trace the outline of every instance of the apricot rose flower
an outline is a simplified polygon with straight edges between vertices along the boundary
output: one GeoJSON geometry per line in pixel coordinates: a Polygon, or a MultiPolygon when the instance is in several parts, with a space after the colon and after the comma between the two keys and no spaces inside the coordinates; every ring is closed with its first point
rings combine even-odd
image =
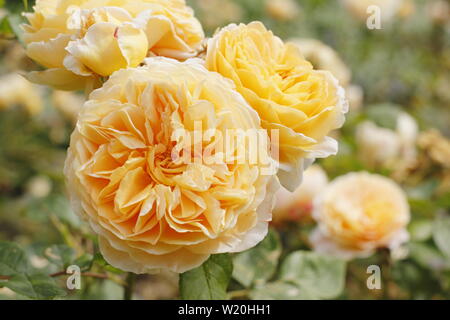
{"type": "MultiPolygon", "coordinates": [[[[81,110],[76,128],[72,136],[65,169],[74,210],[88,220],[94,231],[98,234],[101,252],[109,263],[124,270],[139,273],[149,272],[155,269],[168,269],[175,272],[182,272],[201,265],[211,254],[242,251],[254,246],[264,238],[267,232],[276,191],[279,185],[275,173],[265,170],[273,162],[267,150],[260,150],[256,161],[230,161],[209,149],[213,161],[185,161],[185,157],[176,158],[180,150],[192,150],[189,154],[194,160],[199,157],[193,142],[176,133],[180,130],[192,133],[198,121],[203,131],[213,129],[221,133],[234,129],[257,130],[264,133],[263,139],[268,140],[266,131],[260,128],[260,121],[256,113],[234,89],[232,82],[215,73],[207,71],[196,58],[181,62],[167,58],[148,58],[145,66],[121,70],[114,73],[101,89],[95,90],[81,110]]],[[[217,138],[206,137],[194,143],[203,145],[204,156],[208,158],[207,147],[217,143],[217,138]]],[[[225,149],[224,153],[235,153],[237,144],[225,149]]]]}
{"type": "Polygon", "coordinates": [[[206,59],[206,65],[209,70],[215,71],[234,81],[238,90],[261,117],[263,127],[271,132],[276,129],[280,141],[271,141],[278,147],[279,153],[280,169],[278,175],[283,186],[293,192],[300,183],[303,170],[317,158],[326,157],[337,152],[337,142],[327,135],[333,130],[340,127],[344,121],[344,114],[348,109],[343,90],[330,72],[314,70],[312,66],[301,54],[295,44],[285,43],[268,30],[259,22],[253,22],[247,25],[242,24],[238,25],[232,24],[219,31],[208,43],[206,59]]]}
{"type": "Polygon", "coordinates": [[[396,249],[409,238],[406,227],[410,219],[410,213],[408,203],[405,195],[401,188],[391,180],[383,176],[361,172],[353,172],[340,177],[327,186],[323,193],[319,195],[315,202],[313,216],[318,223],[318,228],[312,233],[311,242],[314,248],[318,251],[338,256],[345,259],[368,256],[378,248],[385,248],[396,249]]]}

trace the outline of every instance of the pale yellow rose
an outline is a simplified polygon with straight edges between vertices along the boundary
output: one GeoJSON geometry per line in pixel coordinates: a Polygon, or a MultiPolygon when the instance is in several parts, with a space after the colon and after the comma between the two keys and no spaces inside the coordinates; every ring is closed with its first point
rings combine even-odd
{"type": "Polygon", "coordinates": [[[414,161],[417,153],[416,148],[416,142],[418,134],[418,125],[415,119],[407,113],[401,112],[398,117],[395,130],[381,127],[370,121],[365,121],[359,124],[356,128],[356,140],[358,148],[358,153],[361,160],[367,165],[371,167],[383,166],[386,167],[394,167],[399,161],[408,162],[414,161]]]}
{"type": "MultiPolygon", "coordinates": [[[[211,254],[243,251],[259,243],[267,234],[275,193],[279,186],[275,173],[266,170],[272,162],[267,146],[268,137],[256,113],[234,89],[232,82],[203,68],[200,59],[191,59],[183,63],[170,59],[158,57],[148,59],[145,66],[134,69],[124,69],[114,73],[102,88],[95,90],[82,108],[76,128],[72,135],[65,167],[65,172],[74,210],[86,218],[99,237],[100,249],[107,261],[118,268],[137,273],[149,272],[155,269],[168,269],[175,272],[182,272],[201,265],[211,254]],[[219,143],[216,135],[206,137],[210,128],[223,135],[232,130],[260,130],[266,142],[266,149],[261,149],[255,162],[229,160],[211,147],[219,143]],[[179,132],[196,133],[196,122],[206,135],[200,140],[185,139],[179,132]],[[188,150],[187,155],[193,162],[185,161],[186,157],[177,157],[180,150],[188,150]]],[[[222,152],[235,155],[237,144],[232,144],[222,152]]]]}
{"type": "Polygon", "coordinates": [[[386,166],[390,166],[397,158],[400,152],[401,144],[398,136],[395,131],[387,128],[383,128],[370,121],[364,121],[356,127],[356,140],[358,148],[358,154],[360,159],[369,167],[386,166]]]}
{"type": "Polygon", "coordinates": [[[277,198],[275,207],[273,213],[273,220],[275,223],[287,221],[295,221],[308,216],[312,213],[314,198],[321,193],[328,184],[328,178],[326,172],[318,165],[313,165],[305,170],[302,183],[294,192],[290,192],[284,188],[280,188],[276,195],[277,198]]]}
{"type": "Polygon", "coordinates": [[[22,76],[16,73],[11,73],[0,77],[0,109],[6,109],[14,106],[15,105],[21,105],[31,114],[35,114],[41,111],[44,105],[42,90],[39,86],[33,84],[28,81],[22,76]]]}
{"type": "Polygon", "coordinates": [[[238,25],[232,24],[219,31],[208,43],[206,65],[208,69],[219,73],[235,82],[237,89],[258,113],[262,120],[262,126],[272,132],[280,134],[278,140],[272,136],[272,143],[278,148],[280,165],[279,178],[284,187],[292,191],[300,184],[302,171],[317,158],[326,157],[337,152],[337,142],[328,136],[331,131],[343,125],[344,114],[349,108],[344,96],[344,91],[330,72],[314,70],[310,62],[304,59],[296,45],[289,43],[285,44],[282,40],[269,31],[259,22],[253,22],[247,25],[242,24],[238,25]]]}
{"type": "Polygon", "coordinates": [[[300,11],[300,7],[295,0],[265,0],[265,5],[267,13],[273,18],[282,21],[287,21],[295,19],[299,15],[300,11]]]}
{"type": "Polygon", "coordinates": [[[99,86],[100,78],[110,76],[114,71],[124,68],[137,66],[142,63],[145,57],[158,55],[181,59],[185,59],[194,55],[199,48],[204,36],[200,23],[194,18],[192,9],[186,5],[184,0],[139,0],[135,1],[115,0],[37,0],[33,13],[24,13],[29,23],[23,26],[28,56],[48,69],[41,72],[33,72],[28,76],[31,81],[49,85],[62,90],[87,89],[99,86]]]}
{"type": "Polygon", "coordinates": [[[383,176],[361,172],[353,172],[340,177],[329,184],[322,194],[316,198],[313,215],[318,224],[317,228],[312,234],[310,240],[315,250],[348,259],[356,257],[364,257],[370,255],[378,248],[385,248],[396,249],[409,238],[406,227],[410,219],[410,213],[406,196],[401,188],[391,180],[383,176]]]}

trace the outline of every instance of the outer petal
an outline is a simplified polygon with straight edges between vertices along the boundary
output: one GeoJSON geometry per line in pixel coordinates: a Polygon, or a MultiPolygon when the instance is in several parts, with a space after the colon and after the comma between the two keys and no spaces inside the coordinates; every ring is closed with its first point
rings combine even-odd
{"type": "Polygon", "coordinates": [[[118,27],[111,23],[100,22],[92,26],[88,31],[83,39],[71,41],[67,47],[67,51],[88,68],[99,75],[108,76],[120,69],[128,67],[135,67],[144,60],[147,52],[147,41],[144,33],[128,24],[118,27]]]}
{"type": "Polygon", "coordinates": [[[29,57],[44,66],[50,68],[59,68],[63,67],[63,61],[67,53],[65,49],[71,38],[70,35],[63,34],[59,34],[56,38],[46,41],[33,42],[28,45],[26,49],[26,52],[29,57]]]}
{"type": "Polygon", "coordinates": [[[84,77],[80,76],[73,73],[64,69],[49,69],[44,71],[36,71],[28,73],[25,77],[31,82],[39,84],[47,85],[60,90],[81,90],[85,89],[87,85],[92,84],[96,81],[92,78],[84,77]]]}

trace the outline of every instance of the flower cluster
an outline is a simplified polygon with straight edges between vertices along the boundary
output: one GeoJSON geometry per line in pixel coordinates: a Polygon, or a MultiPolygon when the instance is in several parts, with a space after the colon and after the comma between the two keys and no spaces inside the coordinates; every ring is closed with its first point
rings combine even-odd
{"type": "Polygon", "coordinates": [[[25,13],[29,23],[23,26],[28,56],[48,69],[44,71],[29,73],[29,79],[34,82],[50,85],[56,88],[66,90],[83,89],[87,86],[98,86],[99,78],[109,76],[114,72],[123,68],[136,67],[148,56],[165,56],[181,59],[185,59],[194,56],[201,45],[204,35],[200,24],[183,0],[140,0],[136,1],[96,0],[83,0],[79,1],[69,0],[41,1],[37,0],[33,13],[25,13]]]}
{"type": "Polygon", "coordinates": [[[315,69],[294,44],[284,42],[259,22],[226,26],[205,42],[201,26],[184,0],[58,0],[53,1],[37,0],[34,12],[26,14],[29,24],[23,26],[27,55],[48,69],[29,73],[29,80],[64,90],[84,89],[90,94],[83,106],[76,109],[78,98],[58,93],[54,98],[69,115],[79,111],[76,127],[71,138],[65,169],[73,209],[88,222],[98,236],[101,251],[108,262],[124,270],[141,274],[162,268],[182,272],[201,265],[211,254],[243,251],[256,245],[266,236],[279,183],[292,192],[300,185],[303,171],[317,158],[324,158],[337,152],[337,142],[329,136],[332,131],[342,126],[348,107],[344,90],[331,72],[315,69]]]}

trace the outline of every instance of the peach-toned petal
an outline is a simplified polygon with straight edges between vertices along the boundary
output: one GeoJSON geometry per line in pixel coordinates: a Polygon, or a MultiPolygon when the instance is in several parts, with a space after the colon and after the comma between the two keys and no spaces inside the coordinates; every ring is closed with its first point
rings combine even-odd
{"type": "MultiPolygon", "coordinates": [[[[276,191],[279,186],[273,161],[269,154],[266,131],[261,128],[258,116],[235,90],[233,84],[218,74],[210,72],[196,59],[181,62],[165,58],[149,58],[143,67],[118,70],[101,88],[94,91],[79,113],[76,129],[72,135],[65,170],[74,210],[88,221],[91,228],[100,236],[100,248],[107,261],[123,270],[142,273],[164,268],[180,273],[198,266],[214,253],[242,251],[254,246],[266,236],[276,191]],[[263,142],[260,149],[236,144],[230,147],[233,154],[241,147],[242,158],[254,158],[255,162],[232,160],[217,156],[213,162],[202,161],[212,139],[195,140],[181,135],[195,133],[199,124],[201,129],[221,132],[223,139],[228,132],[236,130],[258,132],[263,142]],[[173,158],[174,151],[187,151],[187,157],[182,160],[173,158]]],[[[210,149],[211,157],[224,150],[210,149]]],[[[248,144],[251,136],[246,136],[241,143],[248,144]]]]}

